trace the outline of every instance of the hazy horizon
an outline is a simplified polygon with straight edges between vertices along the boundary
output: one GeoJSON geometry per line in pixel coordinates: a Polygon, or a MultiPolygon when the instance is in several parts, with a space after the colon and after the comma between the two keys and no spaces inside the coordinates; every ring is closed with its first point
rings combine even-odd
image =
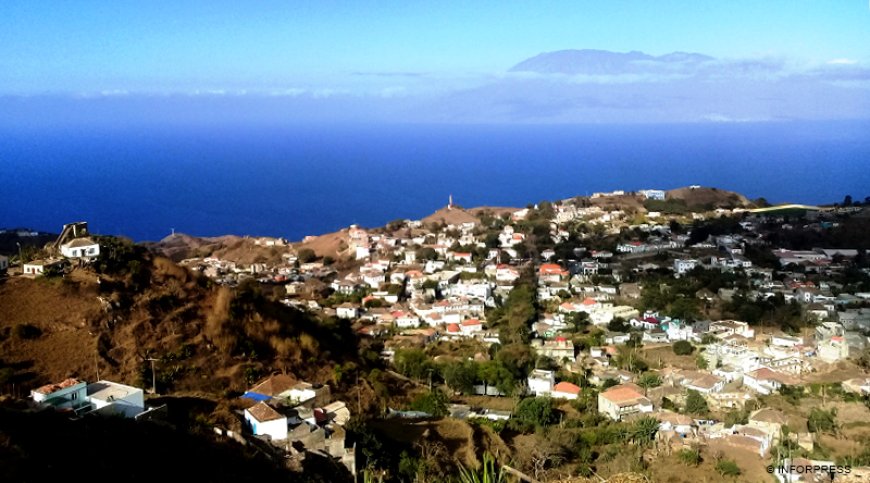
{"type": "Polygon", "coordinates": [[[0,6],[6,25],[0,31],[0,112],[7,122],[85,122],[93,118],[120,122],[152,116],[165,121],[181,118],[202,122],[235,115],[252,122],[635,123],[752,122],[756,121],[870,119],[870,8],[863,2],[725,2],[686,5],[676,1],[649,3],[552,2],[530,5],[514,2],[448,2],[434,6],[374,2],[295,4],[270,0],[250,7],[227,2],[150,2],[146,5],[112,5],[86,2],[74,5],[11,1],[0,6]],[[694,53],[698,57],[667,56],[673,52],[694,53]],[[643,52],[651,57],[629,56],[628,52],[643,52]]]}

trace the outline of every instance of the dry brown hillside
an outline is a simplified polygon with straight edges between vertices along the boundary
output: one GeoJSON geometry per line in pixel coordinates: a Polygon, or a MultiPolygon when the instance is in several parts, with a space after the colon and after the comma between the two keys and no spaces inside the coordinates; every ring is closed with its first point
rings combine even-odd
{"type": "Polygon", "coordinates": [[[188,258],[213,256],[226,260],[245,265],[256,263],[279,263],[282,255],[288,252],[289,247],[269,247],[257,245],[254,238],[231,235],[216,237],[195,237],[184,234],[173,234],[156,243],[143,244],[155,253],[166,257],[176,262],[188,258]]]}
{"type": "Polygon", "coordinates": [[[336,232],[313,237],[303,242],[298,243],[293,245],[297,250],[306,249],[310,249],[314,251],[316,255],[322,257],[329,256],[337,259],[345,255],[349,245],[348,229],[343,229],[336,232]]]}
{"type": "Polygon", "coordinates": [[[443,223],[456,225],[469,222],[479,223],[479,218],[471,213],[471,212],[458,207],[450,208],[445,207],[420,220],[425,224],[439,224],[443,223]]]}
{"type": "Polygon", "coordinates": [[[716,188],[703,187],[695,188],[685,187],[666,192],[666,199],[670,199],[683,200],[689,208],[699,208],[703,207],[718,208],[753,207],[752,203],[741,194],[716,188]]]}
{"type": "Polygon", "coordinates": [[[151,385],[148,358],[157,358],[158,391],[198,391],[218,395],[228,390],[243,390],[254,379],[274,371],[285,371],[314,382],[327,382],[335,364],[357,360],[357,339],[348,325],[331,319],[323,321],[276,302],[257,284],[244,285],[234,290],[213,285],[163,257],[155,257],[142,248],[116,241],[105,252],[117,254],[117,260],[99,263],[88,269],[79,269],[64,278],[4,278],[0,284],[0,363],[15,370],[14,381],[26,389],[74,375],[93,381],[99,368],[101,377],[144,386],[151,385]]]}

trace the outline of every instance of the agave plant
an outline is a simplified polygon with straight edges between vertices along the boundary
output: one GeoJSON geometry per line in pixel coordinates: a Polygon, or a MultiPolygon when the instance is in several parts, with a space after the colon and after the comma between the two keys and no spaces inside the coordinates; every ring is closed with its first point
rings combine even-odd
{"type": "Polygon", "coordinates": [[[461,465],[459,469],[459,483],[507,483],[507,478],[503,468],[497,468],[495,460],[490,453],[485,453],[483,457],[483,463],[480,469],[476,471],[468,469],[461,465]]]}

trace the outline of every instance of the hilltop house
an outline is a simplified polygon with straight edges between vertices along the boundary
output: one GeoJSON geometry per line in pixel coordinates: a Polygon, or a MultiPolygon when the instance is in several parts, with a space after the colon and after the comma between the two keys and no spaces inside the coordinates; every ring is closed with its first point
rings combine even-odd
{"type": "Polygon", "coordinates": [[[31,398],[36,403],[50,406],[56,409],[78,409],[87,406],[87,383],[73,378],[69,378],[61,382],[45,385],[31,391],[31,398]]]}
{"type": "Polygon", "coordinates": [[[245,420],[250,427],[254,435],[261,436],[268,436],[273,440],[283,440],[287,438],[288,432],[288,425],[287,418],[279,413],[263,401],[261,401],[244,411],[244,416],[245,420]]]}
{"type": "Polygon", "coordinates": [[[94,410],[102,414],[121,416],[128,418],[132,418],[145,411],[144,398],[144,393],[142,389],[105,380],[87,385],[87,397],[94,410]]]}
{"type": "Polygon", "coordinates": [[[97,257],[100,252],[100,246],[90,237],[74,238],[68,242],[61,245],[60,249],[63,256],[67,258],[89,260],[97,257]]]}
{"type": "Polygon", "coordinates": [[[44,275],[46,271],[49,271],[61,267],[64,261],[56,259],[45,259],[43,260],[34,260],[24,264],[23,267],[23,274],[27,275],[36,276],[44,275]]]}

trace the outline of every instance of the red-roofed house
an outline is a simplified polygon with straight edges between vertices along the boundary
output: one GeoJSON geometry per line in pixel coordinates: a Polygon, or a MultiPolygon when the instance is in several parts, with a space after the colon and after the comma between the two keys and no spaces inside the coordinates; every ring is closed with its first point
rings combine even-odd
{"type": "Polygon", "coordinates": [[[653,406],[651,401],[643,395],[642,389],[637,385],[630,383],[625,383],[610,388],[600,393],[598,397],[598,407],[599,413],[604,414],[614,420],[620,421],[626,415],[637,413],[647,413],[653,411],[653,406]]]}
{"type": "Polygon", "coordinates": [[[499,282],[513,283],[516,279],[520,277],[519,271],[515,268],[509,265],[505,264],[497,265],[496,272],[496,281],[499,282]]]}
{"type": "Polygon", "coordinates": [[[459,335],[460,333],[460,328],[459,324],[453,323],[451,323],[446,325],[446,330],[447,334],[455,335],[459,335]]]}
{"type": "Polygon", "coordinates": [[[474,334],[482,331],[482,324],[480,320],[476,319],[469,319],[461,322],[460,327],[460,331],[463,335],[470,336],[474,334]]]}
{"type": "Polygon", "coordinates": [[[581,389],[580,387],[576,385],[566,381],[561,382],[556,384],[550,394],[554,398],[571,399],[569,400],[577,399],[580,393],[581,389]]]}
{"type": "Polygon", "coordinates": [[[568,276],[568,271],[564,269],[558,264],[546,263],[540,266],[539,271],[539,280],[546,282],[559,282],[568,276]]]}

